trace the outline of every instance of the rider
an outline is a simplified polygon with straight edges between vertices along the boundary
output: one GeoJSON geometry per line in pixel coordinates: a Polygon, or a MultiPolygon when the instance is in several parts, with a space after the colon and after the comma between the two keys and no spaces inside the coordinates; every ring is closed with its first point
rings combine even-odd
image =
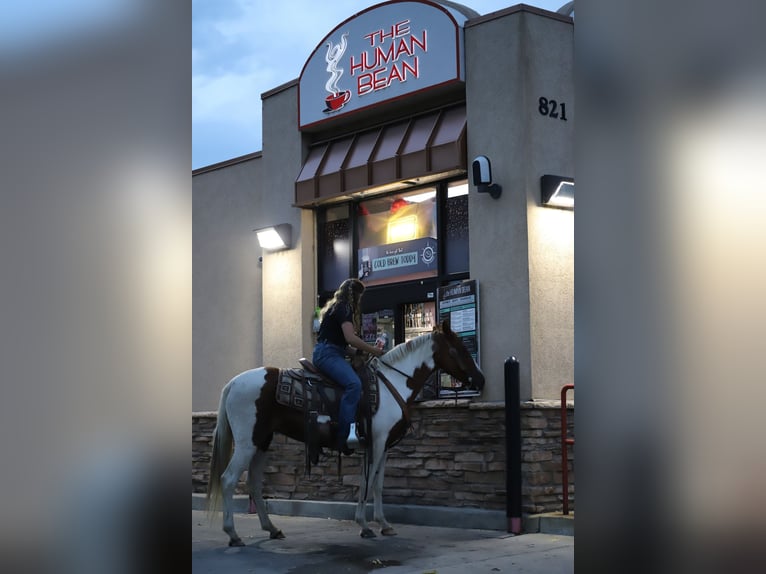
{"type": "Polygon", "coordinates": [[[363,283],[357,279],[351,278],[343,281],[332,297],[321,311],[321,322],[318,335],[318,343],[313,352],[313,362],[318,369],[344,388],[339,410],[337,449],[347,455],[353,452],[347,445],[348,436],[355,416],[361,392],[361,380],[345,358],[346,345],[380,357],[384,351],[363,341],[356,333],[360,331],[361,319],[361,298],[365,288],[363,283]]]}

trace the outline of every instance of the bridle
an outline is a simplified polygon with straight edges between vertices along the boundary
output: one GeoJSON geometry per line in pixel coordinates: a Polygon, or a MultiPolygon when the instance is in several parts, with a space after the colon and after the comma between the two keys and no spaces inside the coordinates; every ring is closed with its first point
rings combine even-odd
{"type": "MultiPolygon", "coordinates": [[[[389,391],[399,406],[402,411],[405,422],[409,428],[411,420],[407,403],[395,387],[379,369],[371,365],[376,375],[383,383],[389,391]]],[[[448,353],[457,363],[460,369],[467,373],[470,372],[463,363],[456,349],[448,343],[445,336],[445,342],[449,348],[448,353]]],[[[394,371],[403,376],[406,380],[412,377],[396,367],[385,361],[380,357],[371,357],[369,363],[371,363],[375,360],[384,366],[394,371]]],[[[472,377],[468,376],[468,383],[472,383],[472,377]]],[[[433,341],[438,345],[440,341],[433,341]]],[[[442,332],[437,333],[444,336],[442,332]]]]}

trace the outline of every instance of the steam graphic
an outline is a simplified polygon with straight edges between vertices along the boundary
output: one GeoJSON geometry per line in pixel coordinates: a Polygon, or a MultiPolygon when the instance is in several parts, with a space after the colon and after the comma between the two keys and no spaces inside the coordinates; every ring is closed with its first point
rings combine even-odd
{"type": "Polygon", "coordinates": [[[325,98],[326,106],[325,112],[333,112],[338,110],[344,106],[349,99],[351,94],[349,90],[341,91],[337,84],[344,72],[343,68],[338,68],[338,64],[346,50],[348,32],[341,35],[341,41],[337,44],[333,44],[332,40],[327,43],[328,49],[325,57],[327,64],[326,72],[330,73],[330,77],[325,85],[325,89],[330,95],[325,98]]]}

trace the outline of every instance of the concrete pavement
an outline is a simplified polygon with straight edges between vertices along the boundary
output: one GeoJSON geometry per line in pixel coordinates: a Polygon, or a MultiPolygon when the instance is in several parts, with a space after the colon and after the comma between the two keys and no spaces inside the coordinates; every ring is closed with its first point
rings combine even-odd
{"type": "MultiPolygon", "coordinates": [[[[215,514],[212,523],[204,511],[192,510],[192,571],[196,574],[278,574],[354,574],[383,570],[387,573],[448,574],[510,572],[526,574],[561,574],[574,572],[574,536],[535,533],[516,536],[499,531],[404,524],[394,524],[399,536],[362,539],[359,535],[359,525],[349,520],[272,514],[272,522],[286,534],[286,540],[270,540],[267,533],[261,530],[257,516],[239,512],[235,514],[235,525],[246,546],[239,548],[228,548],[228,536],[221,530],[221,513],[215,514]]],[[[377,523],[370,523],[376,532],[377,523]]]]}

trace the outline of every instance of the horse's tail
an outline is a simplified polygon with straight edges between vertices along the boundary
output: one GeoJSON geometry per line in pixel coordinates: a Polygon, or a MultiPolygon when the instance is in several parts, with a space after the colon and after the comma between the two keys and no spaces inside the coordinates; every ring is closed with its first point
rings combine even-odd
{"type": "Polygon", "coordinates": [[[209,478],[207,490],[207,507],[209,515],[220,509],[222,492],[221,477],[227,466],[231,457],[233,441],[232,433],[226,411],[226,403],[230,389],[232,383],[228,383],[222,391],[215,430],[212,443],[212,450],[209,471],[209,478]]]}

